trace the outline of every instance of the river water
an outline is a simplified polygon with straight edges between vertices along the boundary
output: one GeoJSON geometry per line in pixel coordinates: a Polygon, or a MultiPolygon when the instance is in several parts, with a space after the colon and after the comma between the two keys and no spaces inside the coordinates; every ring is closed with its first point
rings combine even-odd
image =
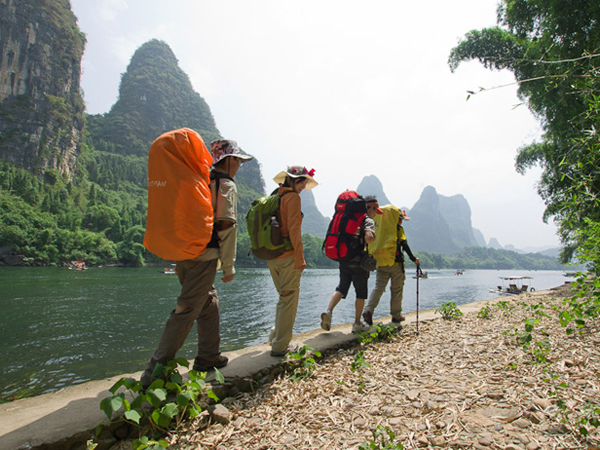
{"type": "MultiPolygon", "coordinates": [[[[0,402],[15,397],[32,396],[88,381],[142,370],[155,347],[169,312],[173,309],[179,290],[177,275],[167,275],[154,268],[94,268],[81,272],[58,268],[0,267],[0,402]]],[[[234,280],[226,285],[216,280],[221,312],[222,351],[229,351],[265,342],[273,322],[277,296],[267,269],[239,269],[234,280]]],[[[511,275],[531,275],[530,285],[539,290],[555,287],[569,280],[560,271],[501,271],[469,270],[459,277],[451,270],[429,272],[429,279],[419,280],[419,310],[433,309],[448,301],[460,304],[496,298],[488,289],[501,284],[499,277],[511,275]]],[[[303,273],[298,313],[294,330],[295,334],[319,328],[320,318],[338,281],[338,269],[309,269],[303,273]]],[[[354,295],[353,290],[336,308],[333,317],[333,325],[350,323],[354,316],[354,295]]],[[[416,311],[416,281],[410,271],[405,282],[403,307],[405,312],[416,311]]],[[[194,329],[179,354],[191,360],[194,356],[195,334],[194,329]]],[[[389,290],[383,296],[374,318],[389,316],[389,290]]],[[[374,272],[369,281],[371,289],[375,279],[374,272]]]]}

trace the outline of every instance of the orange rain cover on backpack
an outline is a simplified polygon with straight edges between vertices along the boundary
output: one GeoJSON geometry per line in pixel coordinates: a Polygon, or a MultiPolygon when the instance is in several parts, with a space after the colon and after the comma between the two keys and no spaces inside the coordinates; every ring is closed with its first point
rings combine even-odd
{"type": "Polygon", "coordinates": [[[144,246],[152,253],[166,260],[177,261],[192,259],[200,255],[205,249],[211,238],[213,225],[213,212],[210,188],[210,167],[213,160],[212,156],[198,133],[188,128],[183,128],[162,134],[150,146],[148,158],[148,208],[144,246]]]}

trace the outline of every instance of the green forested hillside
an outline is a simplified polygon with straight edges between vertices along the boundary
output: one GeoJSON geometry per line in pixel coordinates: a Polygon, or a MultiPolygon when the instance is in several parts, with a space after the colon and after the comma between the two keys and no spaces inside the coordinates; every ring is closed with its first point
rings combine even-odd
{"type": "Polygon", "coordinates": [[[552,257],[542,255],[538,253],[521,254],[512,251],[489,248],[477,247],[470,247],[452,255],[446,255],[438,254],[422,251],[416,252],[421,262],[423,269],[480,269],[503,270],[513,269],[516,270],[564,270],[565,266],[561,265],[557,259],[552,257]]]}

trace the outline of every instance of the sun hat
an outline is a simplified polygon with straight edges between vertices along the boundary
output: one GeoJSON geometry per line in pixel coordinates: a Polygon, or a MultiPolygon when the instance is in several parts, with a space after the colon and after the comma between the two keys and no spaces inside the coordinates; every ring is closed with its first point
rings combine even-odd
{"type": "Polygon", "coordinates": [[[287,175],[294,178],[304,177],[308,179],[307,186],[306,184],[305,190],[309,190],[317,186],[318,182],[313,178],[315,171],[315,169],[308,170],[303,166],[288,166],[286,171],[282,171],[276,175],[273,179],[276,183],[280,185],[284,183],[287,175]]]}
{"type": "Polygon", "coordinates": [[[372,205],[370,206],[375,206],[377,215],[378,214],[383,214],[383,211],[380,209],[378,201],[375,196],[367,196],[365,199],[365,201],[367,205],[368,208],[370,203],[372,205]]]}
{"type": "Polygon", "coordinates": [[[211,151],[213,158],[213,166],[222,160],[226,157],[232,156],[240,159],[242,163],[254,158],[251,156],[242,154],[241,150],[236,141],[232,140],[216,140],[211,142],[211,151]]]}

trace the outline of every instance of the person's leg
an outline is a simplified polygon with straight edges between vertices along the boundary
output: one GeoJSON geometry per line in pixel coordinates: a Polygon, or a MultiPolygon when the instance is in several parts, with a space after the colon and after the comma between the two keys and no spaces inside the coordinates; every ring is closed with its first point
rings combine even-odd
{"type": "Polygon", "coordinates": [[[269,267],[273,267],[276,273],[279,298],[276,308],[275,325],[275,332],[271,343],[272,347],[272,352],[277,353],[284,352],[288,347],[293,335],[293,328],[296,316],[299,297],[300,280],[302,272],[294,268],[294,257],[285,258],[271,261],[275,261],[269,267]]]}
{"type": "Polygon", "coordinates": [[[328,306],[327,311],[321,314],[321,328],[327,331],[331,329],[332,314],[333,310],[341,300],[341,299],[346,297],[349,288],[352,280],[350,271],[344,266],[341,263],[339,269],[340,277],[340,281],[330,299],[328,306]]]}
{"type": "Polygon", "coordinates": [[[344,295],[341,291],[336,290],[332,295],[329,302],[327,310],[329,312],[333,312],[334,309],[344,296],[344,295]]]}
{"type": "Polygon", "coordinates": [[[354,323],[358,323],[357,324],[361,323],[361,315],[363,311],[365,300],[364,298],[357,298],[355,302],[355,319],[354,323]]]}
{"type": "Polygon", "coordinates": [[[378,266],[376,273],[376,281],[374,289],[369,296],[369,300],[367,305],[364,310],[363,317],[366,323],[372,326],[373,322],[373,314],[380,301],[380,299],[385,290],[387,284],[390,278],[389,268],[384,266],[378,266]]]}
{"type": "Polygon", "coordinates": [[[178,262],[176,268],[178,277],[181,284],[181,292],[177,300],[177,307],[171,313],[166,323],[157,348],[149,362],[141,378],[142,384],[149,385],[152,380],[152,375],[157,364],[164,364],[175,358],[177,351],[181,348],[191,329],[209,299],[209,292],[213,285],[217,264],[217,259],[209,261],[188,261],[178,262]]]}
{"type": "Polygon", "coordinates": [[[213,367],[224,367],[227,363],[227,358],[221,355],[220,348],[220,323],[219,300],[214,284],[208,294],[208,298],[205,305],[196,321],[197,325],[198,339],[198,350],[194,365],[194,370],[204,371],[209,370],[213,367]]]}
{"type": "Polygon", "coordinates": [[[367,298],[368,292],[368,284],[369,272],[359,267],[352,269],[352,279],[355,289],[356,294],[355,309],[355,319],[354,324],[359,325],[362,323],[361,318],[365,302],[365,298],[367,298]]]}
{"type": "Polygon", "coordinates": [[[403,288],[405,281],[405,274],[401,266],[394,266],[394,272],[392,276],[391,286],[390,290],[391,292],[390,307],[391,311],[392,321],[396,322],[400,322],[402,317],[402,308],[403,292],[403,288]]]}

